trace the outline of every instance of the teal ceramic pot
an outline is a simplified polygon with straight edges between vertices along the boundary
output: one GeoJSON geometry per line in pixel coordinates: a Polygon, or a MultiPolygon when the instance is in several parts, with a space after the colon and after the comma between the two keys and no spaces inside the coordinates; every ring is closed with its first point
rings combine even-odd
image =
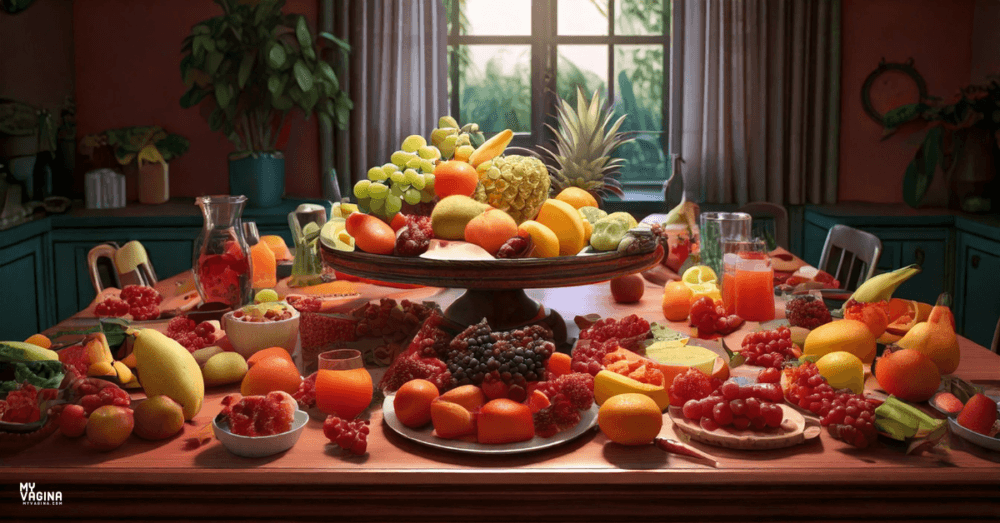
{"type": "Polygon", "coordinates": [[[229,161],[229,178],[230,194],[237,195],[245,195],[248,200],[246,204],[250,207],[263,208],[275,206],[281,203],[284,190],[285,174],[285,159],[279,154],[260,153],[256,158],[252,156],[229,161]]]}

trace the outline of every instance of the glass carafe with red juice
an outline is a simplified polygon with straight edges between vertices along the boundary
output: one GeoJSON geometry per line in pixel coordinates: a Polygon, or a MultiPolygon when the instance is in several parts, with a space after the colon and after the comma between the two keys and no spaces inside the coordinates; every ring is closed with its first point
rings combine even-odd
{"type": "Polygon", "coordinates": [[[245,196],[203,196],[196,199],[196,204],[201,208],[205,221],[201,234],[195,239],[193,253],[193,269],[196,285],[203,303],[220,302],[234,308],[242,306],[250,300],[252,291],[251,262],[248,245],[245,239],[241,214],[247,200],[245,196]]]}

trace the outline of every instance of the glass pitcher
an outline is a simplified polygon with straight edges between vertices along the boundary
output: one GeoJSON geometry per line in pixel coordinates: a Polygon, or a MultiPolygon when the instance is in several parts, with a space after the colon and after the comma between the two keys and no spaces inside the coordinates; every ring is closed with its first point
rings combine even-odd
{"type": "Polygon", "coordinates": [[[193,257],[193,270],[196,286],[203,303],[221,302],[235,309],[249,302],[252,297],[251,257],[244,233],[241,214],[248,199],[244,196],[203,196],[196,199],[196,204],[201,208],[204,218],[203,232],[194,240],[193,257]]]}

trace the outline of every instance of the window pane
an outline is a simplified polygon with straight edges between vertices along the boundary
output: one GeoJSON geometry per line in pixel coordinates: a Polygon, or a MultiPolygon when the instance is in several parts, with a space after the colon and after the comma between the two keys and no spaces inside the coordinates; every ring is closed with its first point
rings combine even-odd
{"type": "Polygon", "coordinates": [[[459,0],[460,4],[459,27],[460,34],[473,35],[508,35],[531,36],[531,0],[459,0]]]}
{"type": "Polygon", "coordinates": [[[615,67],[616,89],[615,111],[619,115],[628,114],[621,130],[630,131],[663,131],[662,99],[664,78],[663,67],[664,47],[659,45],[615,45],[615,67]]]}
{"type": "Polygon", "coordinates": [[[503,131],[508,128],[516,132],[530,132],[531,115],[530,64],[531,56],[530,45],[499,46],[495,45],[465,45],[455,48],[456,53],[449,53],[449,62],[455,54],[459,60],[459,123],[477,122],[482,131],[487,133],[503,131]]]}
{"type": "Polygon", "coordinates": [[[608,8],[608,0],[559,0],[557,6],[557,35],[609,35],[608,8]]]}
{"type": "Polygon", "coordinates": [[[595,90],[599,91],[602,98],[607,98],[608,47],[604,45],[560,45],[556,48],[558,53],[557,72],[557,91],[561,99],[566,100],[571,106],[576,107],[576,93],[577,85],[581,87],[588,98],[592,96],[595,90]]]}
{"type": "Polygon", "coordinates": [[[620,146],[612,156],[627,160],[621,167],[619,180],[624,184],[631,184],[645,182],[660,182],[666,178],[667,172],[667,160],[662,143],[664,133],[636,132],[634,141],[620,146]]]}
{"type": "Polygon", "coordinates": [[[617,0],[615,4],[616,13],[615,18],[615,33],[621,35],[657,35],[664,34],[664,18],[663,14],[664,0],[617,0]]]}

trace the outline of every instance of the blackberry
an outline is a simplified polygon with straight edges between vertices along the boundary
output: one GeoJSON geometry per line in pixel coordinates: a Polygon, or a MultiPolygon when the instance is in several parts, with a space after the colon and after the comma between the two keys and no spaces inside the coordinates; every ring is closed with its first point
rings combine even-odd
{"type": "Polygon", "coordinates": [[[452,377],[452,387],[470,384],[481,385],[487,376],[492,376],[509,385],[517,385],[524,387],[526,383],[543,379],[545,371],[545,363],[554,351],[555,347],[551,340],[552,332],[545,327],[536,325],[510,331],[494,332],[485,319],[481,322],[468,327],[451,342],[445,360],[452,377]]]}
{"type": "Polygon", "coordinates": [[[811,329],[815,328],[832,321],[830,312],[823,301],[811,295],[794,298],[786,303],[786,316],[792,326],[796,326],[811,329]]]}

